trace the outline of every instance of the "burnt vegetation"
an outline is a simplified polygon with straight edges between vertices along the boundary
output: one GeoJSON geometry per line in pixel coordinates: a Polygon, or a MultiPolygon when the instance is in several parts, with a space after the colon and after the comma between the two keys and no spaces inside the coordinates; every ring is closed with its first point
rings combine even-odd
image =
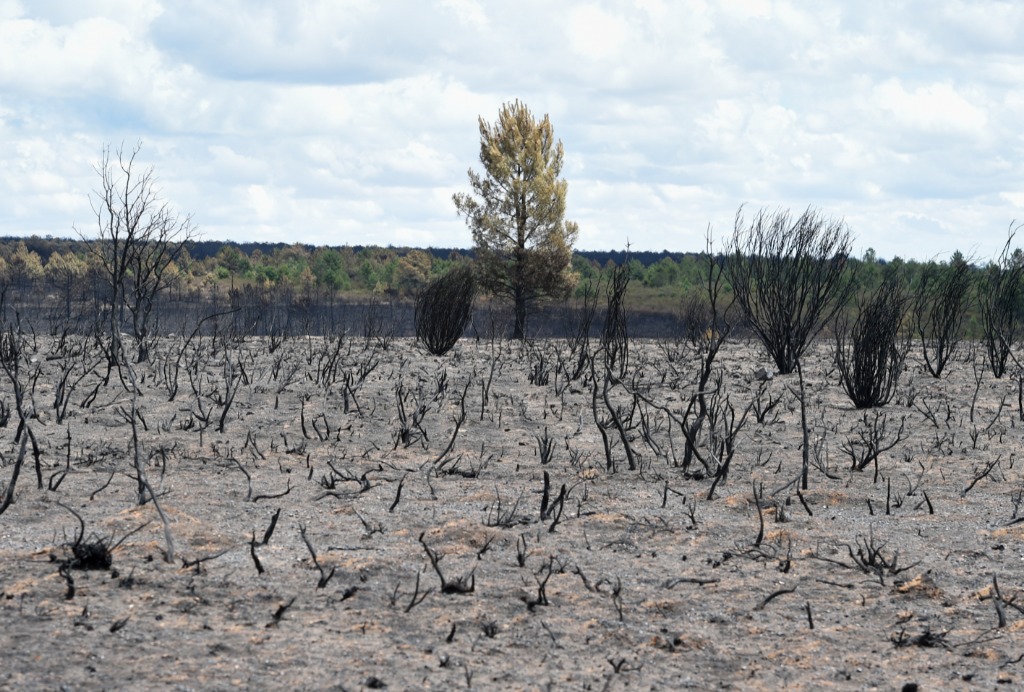
{"type": "Polygon", "coordinates": [[[899,277],[888,277],[874,293],[862,302],[851,325],[848,320],[837,320],[834,330],[836,339],[835,358],[841,386],[857,409],[883,406],[891,401],[896,392],[899,378],[902,373],[909,346],[909,337],[903,334],[903,326],[907,303],[905,289],[899,277]]]}
{"type": "Polygon", "coordinates": [[[914,329],[920,340],[925,367],[932,377],[939,378],[954,355],[963,337],[963,325],[971,298],[973,279],[970,264],[960,253],[955,253],[948,263],[927,265],[922,272],[913,300],[912,311],[914,329]]]}
{"type": "Polygon", "coordinates": [[[726,270],[737,301],[744,313],[750,328],[758,337],[781,374],[795,372],[801,357],[820,331],[846,304],[855,288],[847,268],[853,237],[843,221],[826,217],[816,210],[810,208],[794,218],[788,210],[759,210],[747,225],[741,210],[737,215],[726,270]]]}
{"type": "Polygon", "coordinates": [[[1022,311],[1022,295],[1024,291],[1024,257],[1019,249],[1011,249],[1016,229],[1012,227],[1008,240],[998,258],[987,266],[980,276],[978,293],[983,335],[982,339],[991,371],[996,378],[1001,378],[1006,373],[1008,363],[1020,338],[1022,311]]]}
{"type": "MultiPolygon", "coordinates": [[[[646,686],[687,666],[716,666],[713,676],[739,683],[734,664],[784,660],[771,680],[785,685],[795,648],[811,642],[835,679],[882,687],[900,649],[918,647],[932,670],[947,670],[949,648],[984,656],[1017,681],[1020,562],[1013,546],[1024,505],[1019,451],[1024,419],[1018,337],[1020,263],[1011,248],[985,268],[958,258],[917,275],[895,265],[853,268],[846,226],[810,210],[800,216],[762,211],[748,224],[740,217],[726,254],[715,253],[711,238],[693,263],[692,283],[655,339],[638,338],[645,318],[631,291],[645,280],[631,257],[578,282],[576,292],[549,312],[562,330],[551,338],[512,339],[516,317],[495,301],[474,300],[472,266],[463,263],[423,285],[411,313],[381,297],[364,311],[347,304],[345,320],[309,296],[276,315],[268,296],[252,285],[136,336],[131,354],[118,341],[132,314],[93,321],[26,315],[9,299],[0,308],[0,528],[3,532],[0,602],[6,630],[54,653],[97,634],[128,642],[136,659],[155,667],[172,644],[211,662],[229,648],[257,686],[270,680],[258,661],[286,664],[327,640],[352,648],[332,673],[349,687],[541,686],[553,659],[593,687],[646,686]],[[848,636],[851,611],[880,661],[866,673],[844,669],[816,636],[848,636]],[[394,666],[396,647],[426,663],[394,666]]],[[[73,659],[68,680],[88,686],[87,664],[73,659]]],[[[296,671],[298,686],[323,684],[323,671],[296,671]]],[[[228,684],[213,661],[204,674],[228,684]]],[[[995,685],[998,671],[977,674],[995,685]]]]}
{"type": "Polygon", "coordinates": [[[433,281],[417,296],[414,317],[416,338],[435,356],[441,356],[450,351],[462,336],[471,320],[473,299],[475,292],[475,280],[471,269],[467,265],[454,269],[433,281]]]}

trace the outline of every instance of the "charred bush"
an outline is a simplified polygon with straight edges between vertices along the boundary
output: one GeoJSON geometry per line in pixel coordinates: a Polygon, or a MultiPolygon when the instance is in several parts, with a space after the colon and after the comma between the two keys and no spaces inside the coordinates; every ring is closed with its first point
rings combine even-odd
{"type": "Polygon", "coordinates": [[[903,285],[898,278],[889,277],[866,302],[861,305],[852,327],[843,319],[837,320],[835,327],[836,346],[835,357],[842,387],[858,409],[882,406],[892,400],[909,346],[909,339],[901,336],[903,318],[906,312],[907,298],[903,285]]]}
{"type": "Polygon", "coordinates": [[[741,208],[737,215],[725,270],[737,302],[742,309],[751,330],[759,337],[781,374],[793,373],[804,352],[825,324],[831,321],[849,300],[853,290],[852,274],[847,270],[851,246],[851,235],[844,221],[827,218],[810,208],[794,219],[786,209],[770,212],[761,209],[746,228],[741,208]]]}
{"type": "Polygon", "coordinates": [[[573,381],[577,380],[586,373],[591,354],[590,343],[590,337],[597,311],[598,298],[602,288],[602,282],[600,276],[595,282],[589,281],[582,286],[577,303],[573,312],[567,338],[568,356],[559,363],[568,380],[573,381]]]}
{"type": "Polygon", "coordinates": [[[459,266],[431,282],[417,297],[414,318],[416,336],[426,347],[430,353],[439,356],[448,352],[459,340],[470,322],[475,291],[475,282],[472,270],[467,266],[459,266]]]}
{"type": "Polygon", "coordinates": [[[625,375],[628,365],[628,328],[625,304],[625,297],[631,277],[628,261],[613,269],[607,289],[607,308],[601,342],[607,369],[609,373],[615,372],[620,378],[625,375]]]}
{"type": "Polygon", "coordinates": [[[696,349],[702,349],[708,336],[712,336],[716,327],[713,320],[711,308],[706,296],[699,291],[686,296],[682,303],[680,319],[682,323],[686,342],[696,349]]]}
{"type": "Polygon", "coordinates": [[[1011,253],[1010,247],[1017,228],[1012,228],[1008,239],[998,258],[987,267],[981,277],[978,291],[984,343],[990,366],[995,377],[1000,379],[1005,373],[1008,360],[1014,345],[1018,341],[1021,322],[1022,279],[1024,279],[1024,258],[1018,249],[1011,253]]]}
{"type": "Polygon", "coordinates": [[[971,285],[971,267],[960,253],[956,253],[948,264],[929,264],[923,271],[920,282],[914,296],[912,309],[914,328],[921,342],[926,369],[935,378],[940,377],[947,363],[954,353],[962,338],[962,327],[967,308],[971,285]]]}
{"type": "MultiPolygon", "coordinates": [[[[720,258],[716,258],[709,230],[706,240],[706,250],[702,259],[707,268],[702,281],[702,294],[689,303],[691,311],[687,320],[687,331],[691,331],[695,323],[700,325],[698,333],[688,333],[687,338],[694,347],[697,355],[698,368],[692,400],[697,404],[697,414],[690,427],[684,454],[683,468],[688,469],[695,451],[692,440],[696,440],[706,420],[717,418],[709,407],[708,398],[718,352],[733,329],[732,312],[734,301],[724,304],[724,270],[720,258]]],[[[718,391],[721,387],[715,386],[713,390],[718,391]]]]}

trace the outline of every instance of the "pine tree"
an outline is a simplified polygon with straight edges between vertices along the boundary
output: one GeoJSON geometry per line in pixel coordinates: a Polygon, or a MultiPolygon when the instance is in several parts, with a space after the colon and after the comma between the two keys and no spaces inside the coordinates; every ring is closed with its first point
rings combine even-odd
{"type": "Polygon", "coordinates": [[[525,338],[528,308],[536,301],[566,294],[575,283],[571,267],[572,247],[578,233],[577,223],[564,220],[568,182],[559,178],[563,161],[562,141],[555,141],[549,117],[536,121],[527,106],[517,100],[503,105],[493,126],[479,118],[481,146],[479,157],[485,171],[481,175],[470,168],[468,175],[473,194],[458,193],[453,197],[458,213],[465,218],[473,237],[480,285],[488,291],[511,299],[515,309],[514,339],[525,338]]]}

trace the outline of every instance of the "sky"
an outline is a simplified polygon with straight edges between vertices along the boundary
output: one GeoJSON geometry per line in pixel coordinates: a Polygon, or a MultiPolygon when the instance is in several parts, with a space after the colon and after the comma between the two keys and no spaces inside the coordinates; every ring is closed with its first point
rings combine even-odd
{"type": "Polygon", "coordinates": [[[318,244],[471,247],[471,234],[451,201],[455,192],[469,192],[467,169],[480,170],[478,117],[493,123],[502,104],[519,98],[539,117],[547,113],[566,153],[562,176],[569,182],[566,218],[579,223],[579,249],[702,251],[707,230],[720,248],[731,236],[741,205],[748,220],[758,209],[816,210],[847,222],[858,257],[871,248],[882,258],[943,259],[955,250],[985,260],[999,253],[1015,220],[1024,222],[1024,3],[987,1],[703,0],[492,0],[0,0],[0,235],[95,236],[92,206],[103,147],[130,150],[141,143],[136,163],[153,169],[163,200],[193,220],[204,239],[318,244]]]}

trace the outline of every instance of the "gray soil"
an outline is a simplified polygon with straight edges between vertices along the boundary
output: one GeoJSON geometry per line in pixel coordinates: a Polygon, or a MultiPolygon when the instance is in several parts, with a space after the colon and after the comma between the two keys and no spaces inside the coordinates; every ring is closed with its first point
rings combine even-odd
{"type": "MultiPolygon", "coordinates": [[[[669,416],[682,417],[693,392],[697,356],[681,344],[633,342],[626,382],[650,402],[635,409],[626,384],[610,385],[612,410],[635,426],[625,433],[637,455],[634,470],[601,396],[596,405],[611,442],[611,469],[594,414],[590,376],[567,383],[557,364],[565,342],[511,343],[464,340],[447,357],[435,358],[407,339],[380,346],[294,337],[273,350],[267,340],[193,342],[173,373],[182,339],[161,340],[150,363],[135,367],[141,393],[134,401],[116,374],[82,407],[103,373],[98,354],[79,356],[40,336],[23,364],[23,380],[38,370],[30,426],[40,447],[40,490],[30,443],[13,504],[0,518],[0,687],[8,689],[226,689],[636,689],[725,688],[945,689],[1017,687],[1024,676],[1024,523],[1017,523],[1023,485],[1018,381],[994,378],[966,349],[940,380],[929,377],[912,352],[893,403],[866,413],[854,409],[839,386],[828,345],[819,345],[804,362],[811,464],[808,489],[798,493],[803,450],[797,375],[777,376],[765,384],[758,407],[779,402],[759,423],[751,410],[738,433],[728,475],[708,497],[723,455],[718,444],[730,421],[708,422],[698,437],[700,457],[684,467],[682,433],[669,416]],[[884,425],[882,443],[893,447],[857,472],[859,434],[884,425]],[[140,457],[167,524],[151,499],[140,506],[131,421],[133,404],[140,457]],[[73,389],[63,422],[54,406],[64,365],[73,389]],[[91,564],[110,548],[110,567],[91,564]]],[[[730,343],[720,353],[722,402],[727,394],[738,422],[759,389],[752,373],[771,364],[753,343],[730,343]]],[[[8,484],[19,450],[16,413],[2,432],[0,488],[8,484]]],[[[10,382],[0,379],[0,401],[13,408],[10,382]]]]}

